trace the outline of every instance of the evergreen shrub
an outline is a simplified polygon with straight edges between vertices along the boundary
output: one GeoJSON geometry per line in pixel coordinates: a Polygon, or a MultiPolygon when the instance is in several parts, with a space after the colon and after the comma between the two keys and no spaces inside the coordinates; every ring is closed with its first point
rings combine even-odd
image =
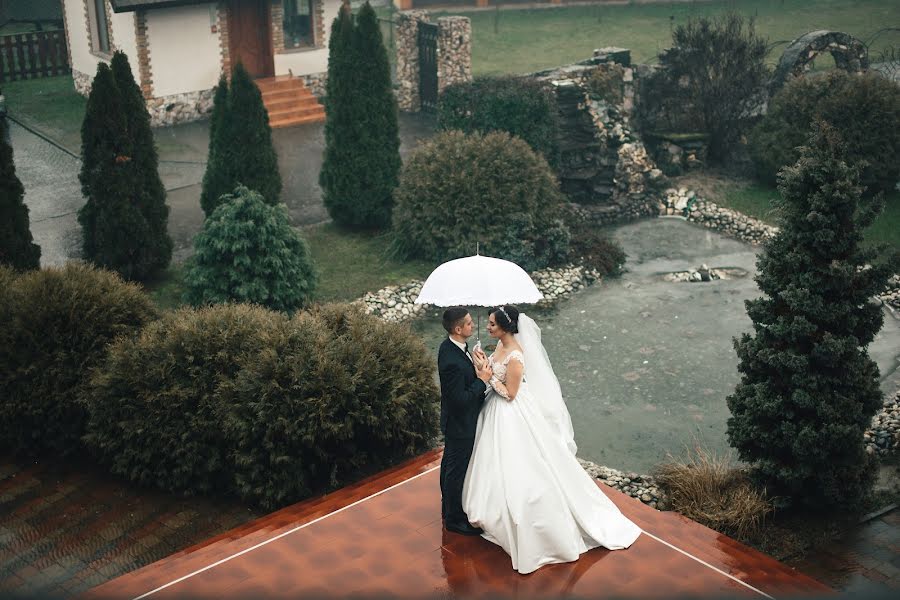
{"type": "Polygon", "coordinates": [[[458,131],[447,131],[439,134],[419,147],[410,157],[404,167],[395,196],[393,248],[402,256],[439,262],[474,254],[478,242],[482,254],[514,261],[526,270],[531,271],[564,262],[568,256],[570,233],[563,219],[563,198],[553,171],[542,157],[538,155],[522,140],[503,132],[465,134],[458,131]]]}
{"type": "Polygon", "coordinates": [[[458,130],[468,133],[478,132],[483,134],[495,131],[504,131],[523,140],[536,152],[542,155],[553,168],[559,165],[559,127],[558,110],[553,92],[544,84],[530,78],[507,76],[480,76],[469,82],[451,84],[441,93],[438,109],[438,124],[442,130],[458,130]]]}
{"type": "Polygon", "coordinates": [[[79,263],[70,263],[63,267],[31,271],[13,279],[3,294],[3,330],[0,334],[0,390],[0,446],[19,455],[67,455],[78,451],[86,420],[84,405],[86,385],[92,370],[104,360],[108,344],[120,336],[129,337],[157,316],[153,303],[139,286],[125,282],[116,274],[79,263]]]}
{"type": "Polygon", "coordinates": [[[122,339],[111,347],[108,362],[93,378],[88,443],[113,471],[138,483],[178,492],[223,494],[273,509],[332,487],[347,484],[360,476],[426,449],[437,435],[439,396],[434,380],[434,366],[423,342],[406,327],[384,322],[351,305],[329,305],[290,316],[252,305],[228,304],[173,312],[147,327],[139,338],[122,339]]]}

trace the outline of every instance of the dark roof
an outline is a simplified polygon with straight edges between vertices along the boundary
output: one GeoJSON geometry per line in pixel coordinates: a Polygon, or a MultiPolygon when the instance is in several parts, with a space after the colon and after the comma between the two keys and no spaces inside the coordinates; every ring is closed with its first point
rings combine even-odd
{"type": "Polygon", "coordinates": [[[114,12],[119,13],[133,11],[140,9],[166,8],[176,6],[198,4],[210,4],[215,2],[212,0],[110,0],[113,8],[114,12]]]}

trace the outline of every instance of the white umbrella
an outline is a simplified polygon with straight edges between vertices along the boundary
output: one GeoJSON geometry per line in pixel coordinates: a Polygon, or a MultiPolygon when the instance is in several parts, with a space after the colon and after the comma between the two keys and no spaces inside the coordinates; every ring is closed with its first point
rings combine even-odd
{"type": "Polygon", "coordinates": [[[518,303],[530,304],[538,302],[544,297],[527,273],[515,263],[497,258],[476,255],[448,261],[440,265],[428,276],[415,303],[443,306],[495,306],[503,304],[518,303]]]}
{"type": "MultiPolygon", "coordinates": [[[[497,258],[475,255],[445,262],[439,266],[428,276],[415,303],[442,306],[495,306],[514,303],[532,304],[544,299],[543,295],[526,272],[515,263],[497,258]]],[[[478,337],[480,337],[480,313],[478,319],[478,337]]]]}

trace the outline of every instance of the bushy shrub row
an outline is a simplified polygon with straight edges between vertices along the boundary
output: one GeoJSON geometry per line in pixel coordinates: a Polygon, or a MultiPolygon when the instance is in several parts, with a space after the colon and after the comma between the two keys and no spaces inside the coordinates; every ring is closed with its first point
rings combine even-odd
{"type": "Polygon", "coordinates": [[[110,273],[79,264],[21,274],[0,266],[0,387],[0,447],[20,455],[67,455],[86,449],[113,472],[139,484],[187,493],[218,493],[273,509],[317,490],[350,482],[364,470],[382,467],[430,446],[437,433],[439,395],[433,379],[433,363],[425,346],[407,327],[386,323],[352,305],[328,305],[290,316],[254,305],[230,304],[158,314],[142,290],[110,273]]]}
{"type": "Polygon", "coordinates": [[[82,264],[71,263],[62,268],[48,268],[15,276],[8,270],[0,271],[0,386],[0,446],[19,455],[53,454],[60,457],[79,450],[87,416],[83,402],[91,371],[105,360],[107,345],[119,336],[132,335],[157,316],[153,303],[137,285],[124,282],[118,275],[82,264]]]}

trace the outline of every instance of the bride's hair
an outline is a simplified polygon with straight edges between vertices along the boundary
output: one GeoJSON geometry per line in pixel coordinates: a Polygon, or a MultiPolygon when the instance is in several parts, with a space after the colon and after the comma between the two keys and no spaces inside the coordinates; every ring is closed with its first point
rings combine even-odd
{"type": "Polygon", "coordinates": [[[518,333],[518,322],[520,311],[515,305],[501,305],[490,310],[488,315],[493,314],[495,318],[495,322],[506,332],[514,334],[518,333]]]}

